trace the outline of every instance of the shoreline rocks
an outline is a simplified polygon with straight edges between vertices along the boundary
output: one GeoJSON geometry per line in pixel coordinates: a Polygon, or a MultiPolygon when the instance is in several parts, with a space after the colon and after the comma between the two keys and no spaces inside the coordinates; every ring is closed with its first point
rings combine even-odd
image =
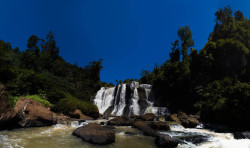
{"type": "Polygon", "coordinates": [[[41,104],[37,102],[32,99],[26,98],[22,98],[18,100],[14,109],[18,114],[21,119],[22,120],[18,123],[23,127],[36,127],[47,126],[51,125],[56,124],[56,114],[52,112],[51,112],[49,108],[46,108],[41,104]]]}
{"type": "Polygon", "coordinates": [[[19,116],[18,115],[10,105],[9,106],[8,100],[8,96],[6,90],[5,92],[5,87],[4,85],[0,83],[0,130],[11,129],[19,126],[18,123],[20,120],[19,116]]]}
{"type": "Polygon", "coordinates": [[[93,120],[93,118],[85,115],[78,109],[75,110],[71,112],[69,112],[69,116],[72,118],[75,118],[81,120],[93,120]]]}
{"type": "Polygon", "coordinates": [[[74,135],[81,138],[83,140],[92,144],[96,144],[100,145],[109,144],[115,142],[115,131],[113,127],[103,126],[100,125],[96,123],[92,123],[78,128],[73,132],[73,136],[74,135]]]}

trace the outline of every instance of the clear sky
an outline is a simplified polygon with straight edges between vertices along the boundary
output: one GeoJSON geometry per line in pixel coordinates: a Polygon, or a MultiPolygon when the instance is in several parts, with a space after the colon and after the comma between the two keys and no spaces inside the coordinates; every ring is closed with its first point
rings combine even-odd
{"type": "Polygon", "coordinates": [[[123,80],[127,78],[140,78],[141,69],[153,70],[155,63],[160,64],[164,62],[168,59],[171,46],[171,42],[177,39],[177,31],[179,27],[187,25],[191,28],[195,44],[194,48],[200,50],[205,44],[208,38],[209,33],[213,30],[214,24],[214,15],[218,8],[223,8],[229,4],[233,10],[239,10],[243,12],[244,16],[250,18],[250,0],[152,0],[56,0],[0,0],[0,39],[11,43],[12,47],[18,47],[22,50],[26,49],[27,41],[30,35],[35,35],[41,38],[45,38],[46,34],[50,31],[54,33],[60,52],[59,54],[68,62],[73,63],[77,62],[79,66],[83,67],[93,60],[104,59],[101,74],[101,80],[108,82],[115,82],[115,80],[123,80]]]}

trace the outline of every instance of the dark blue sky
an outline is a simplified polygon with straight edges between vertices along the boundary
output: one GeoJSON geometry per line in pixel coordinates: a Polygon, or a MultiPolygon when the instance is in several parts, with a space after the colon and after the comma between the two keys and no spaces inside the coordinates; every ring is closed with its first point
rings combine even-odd
{"type": "Polygon", "coordinates": [[[159,0],[155,1],[143,0],[1,0],[0,17],[0,39],[11,43],[13,47],[18,47],[22,50],[26,49],[27,41],[30,35],[36,35],[41,38],[45,38],[46,34],[51,30],[54,34],[57,42],[57,45],[60,49],[60,55],[68,62],[73,63],[77,62],[79,66],[85,66],[88,62],[102,58],[104,67],[101,73],[101,80],[108,82],[115,82],[115,80],[123,80],[127,78],[139,78],[142,69],[152,70],[155,63],[160,64],[164,62],[168,59],[171,46],[171,42],[177,39],[177,31],[180,26],[189,25],[193,33],[193,38],[195,42],[195,49],[201,49],[205,44],[209,34],[213,29],[215,23],[214,13],[220,8],[230,5],[233,10],[240,10],[250,19],[250,0],[209,0],[205,1],[201,0],[159,0]]]}

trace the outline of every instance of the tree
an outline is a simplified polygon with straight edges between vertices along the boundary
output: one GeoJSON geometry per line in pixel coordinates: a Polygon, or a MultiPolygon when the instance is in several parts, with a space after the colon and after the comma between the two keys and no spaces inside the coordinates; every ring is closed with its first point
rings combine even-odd
{"type": "Polygon", "coordinates": [[[179,40],[175,40],[174,44],[172,41],[171,45],[174,46],[170,49],[172,50],[170,54],[170,62],[179,62],[180,60],[180,53],[179,44],[179,40]]]}

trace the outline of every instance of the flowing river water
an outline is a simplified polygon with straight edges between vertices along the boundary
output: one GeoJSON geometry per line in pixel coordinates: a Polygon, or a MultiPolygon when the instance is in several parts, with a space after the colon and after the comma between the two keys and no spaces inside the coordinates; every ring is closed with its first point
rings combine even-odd
{"type": "MultiPolygon", "coordinates": [[[[146,136],[141,135],[139,131],[129,126],[120,127],[116,127],[116,142],[105,146],[100,146],[89,144],[76,137],[72,135],[72,132],[78,127],[89,123],[84,123],[81,125],[77,124],[79,123],[75,121],[70,123],[72,125],[66,125],[58,124],[53,126],[43,127],[24,128],[7,131],[0,131],[0,147],[3,148],[66,148],[154,148],[158,147],[154,143],[154,138],[146,136]],[[124,132],[129,132],[136,133],[136,135],[128,135],[124,132]]],[[[203,148],[250,148],[250,139],[242,139],[238,140],[234,139],[232,133],[216,133],[209,130],[197,128],[184,128],[180,125],[171,125],[171,131],[162,131],[159,133],[169,135],[173,137],[177,138],[186,134],[189,135],[195,134],[198,135],[204,135],[209,137],[208,141],[197,145],[191,143],[179,144],[178,147],[183,148],[190,148],[194,147],[203,148]]],[[[98,122],[96,121],[88,121],[91,122],[98,122]]]]}

